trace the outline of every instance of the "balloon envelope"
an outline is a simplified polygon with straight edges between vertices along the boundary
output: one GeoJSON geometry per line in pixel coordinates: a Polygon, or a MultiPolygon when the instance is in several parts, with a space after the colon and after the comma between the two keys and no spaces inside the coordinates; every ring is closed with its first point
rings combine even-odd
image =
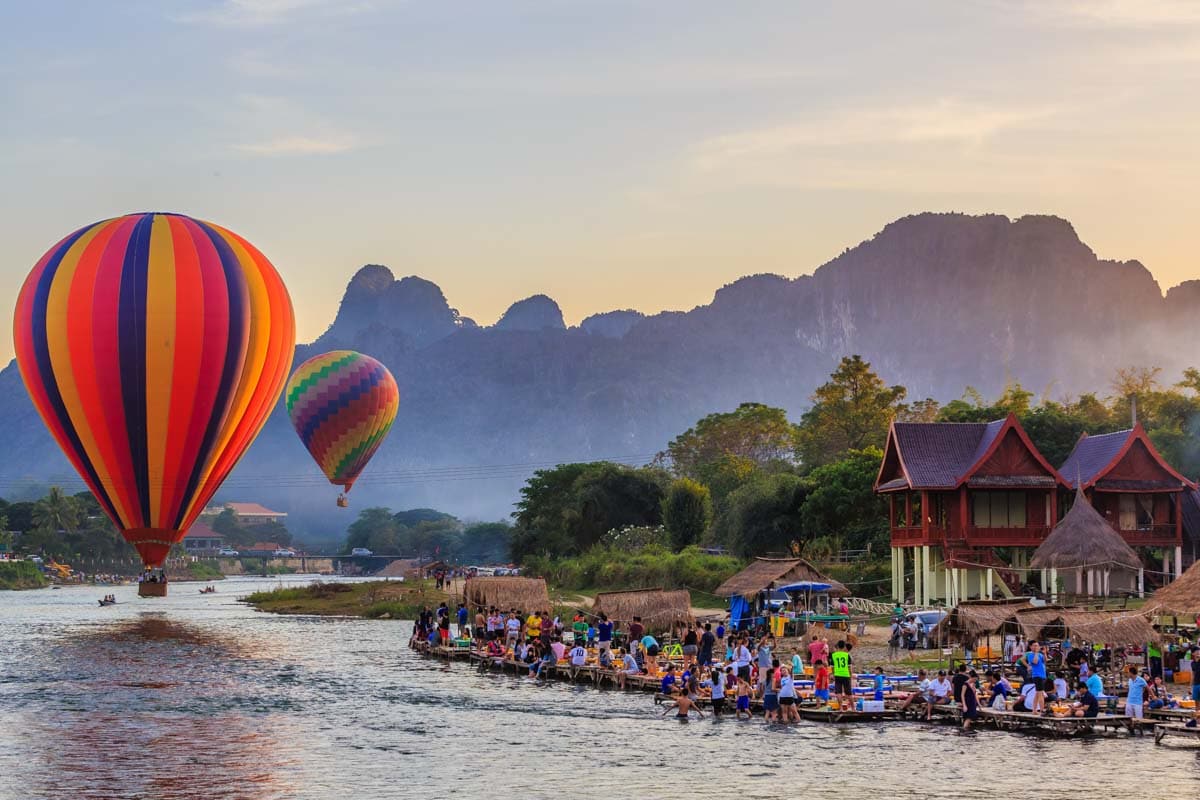
{"type": "Polygon", "coordinates": [[[353,351],[339,350],[314,356],[298,366],[288,383],[285,394],[289,416],[301,440],[331,483],[342,486],[347,492],[389,432],[397,412],[400,392],[391,373],[376,359],[353,351]]]}
{"type": "Polygon", "coordinates": [[[158,566],[190,526],[265,423],[282,388],[294,354],[294,314],[287,290],[271,263],[246,240],[222,227],[179,214],[130,214],[90,225],[67,236],[44,255],[23,284],[15,311],[14,342],[21,375],[34,404],[52,434],[112,520],[150,566],[158,566]]]}

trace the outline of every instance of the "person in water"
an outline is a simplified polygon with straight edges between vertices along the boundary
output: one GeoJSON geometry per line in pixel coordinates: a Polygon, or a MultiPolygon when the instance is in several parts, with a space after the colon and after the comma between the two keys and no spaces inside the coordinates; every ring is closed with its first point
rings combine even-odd
{"type": "Polygon", "coordinates": [[[703,713],[698,705],[688,694],[685,686],[679,686],[676,691],[677,692],[671,702],[667,704],[662,713],[663,717],[673,708],[677,709],[676,718],[685,721],[693,710],[699,717],[703,718],[703,713]]]}

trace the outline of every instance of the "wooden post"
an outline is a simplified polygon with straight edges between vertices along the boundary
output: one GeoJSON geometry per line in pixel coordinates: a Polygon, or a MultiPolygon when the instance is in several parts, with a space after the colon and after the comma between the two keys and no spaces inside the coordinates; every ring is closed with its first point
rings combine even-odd
{"type": "Polygon", "coordinates": [[[923,561],[921,557],[921,547],[913,547],[913,553],[914,591],[914,604],[921,606],[923,603],[923,580],[924,576],[923,569],[923,561]]]}
{"type": "Polygon", "coordinates": [[[1111,568],[1105,568],[1103,572],[1103,595],[1106,597],[1110,596],[1110,582],[1111,568]]]}
{"type": "Polygon", "coordinates": [[[1170,566],[1170,560],[1169,549],[1164,548],[1162,572],[1163,572],[1163,581],[1164,585],[1170,582],[1171,573],[1170,566]]]}
{"type": "Polygon", "coordinates": [[[1051,583],[1050,587],[1051,603],[1057,603],[1057,587],[1058,583],[1057,578],[1057,568],[1050,568],[1050,579],[1051,583]]]}
{"type": "Polygon", "coordinates": [[[922,606],[928,606],[930,602],[930,598],[932,594],[930,583],[932,577],[930,567],[930,549],[928,545],[922,545],[921,550],[922,574],[923,574],[922,587],[923,591],[922,600],[922,606]]]}
{"type": "Polygon", "coordinates": [[[1145,598],[1144,583],[1144,567],[1139,567],[1137,581],[1137,590],[1139,598],[1145,598]]]}
{"type": "Polygon", "coordinates": [[[905,548],[901,547],[897,549],[897,561],[899,577],[899,586],[898,601],[903,603],[905,596],[905,548]]]}
{"type": "Polygon", "coordinates": [[[1177,545],[1174,550],[1174,579],[1178,579],[1182,573],[1182,546],[1177,545]]]}

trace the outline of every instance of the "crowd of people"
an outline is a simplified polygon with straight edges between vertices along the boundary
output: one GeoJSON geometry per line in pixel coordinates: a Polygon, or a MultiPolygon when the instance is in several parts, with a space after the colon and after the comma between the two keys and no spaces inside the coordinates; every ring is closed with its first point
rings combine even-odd
{"type": "MultiPolygon", "coordinates": [[[[761,704],[764,720],[777,723],[799,722],[800,682],[811,678],[811,697],[819,704],[845,709],[854,707],[855,678],[850,637],[831,643],[820,633],[813,633],[807,643],[779,654],[775,638],[768,631],[728,631],[723,623],[688,624],[679,631],[672,658],[659,664],[664,647],[636,615],[624,626],[602,613],[594,618],[577,611],[569,620],[543,610],[526,612],[515,609],[480,608],[472,615],[465,604],[443,604],[435,609],[421,609],[414,628],[413,641],[447,645],[454,637],[496,662],[522,663],[530,680],[545,677],[547,668],[560,666],[572,670],[594,667],[610,673],[618,688],[625,688],[634,676],[654,677],[667,704],[664,714],[674,711],[677,716],[700,715],[703,700],[717,717],[731,711],[738,718],[751,718],[751,704],[761,704]]],[[[920,670],[915,690],[900,699],[900,709],[924,708],[924,718],[930,719],[936,706],[954,704],[962,708],[963,727],[970,728],[982,708],[1092,718],[1101,714],[1101,704],[1110,700],[1096,665],[1100,654],[1065,645],[1062,668],[1052,672],[1040,642],[1021,641],[1008,648],[1003,668],[972,669],[969,663],[935,673],[920,670]]],[[[1179,708],[1184,697],[1176,697],[1162,675],[1161,661],[1144,669],[1129,667],[1124,713],[1140,719],[1146,709],[1179,708]]],[[[872,699],[882,701],[890,684],[882,667],[874,670],[872,699]]],[[[1194,671],[1191,696],[1200,703],[1200,670],[1194,671]]],[[[1200,665],[1200,646],[1189,654],[1200,665]]]]}

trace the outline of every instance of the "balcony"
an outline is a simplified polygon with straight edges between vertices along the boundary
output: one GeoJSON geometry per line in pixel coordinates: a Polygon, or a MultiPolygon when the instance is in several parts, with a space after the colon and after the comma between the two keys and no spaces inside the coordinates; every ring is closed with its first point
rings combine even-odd
{"type": "Polygon", "coordinates": [[[1155,547],[1174,546],[1178,543],[1176,527],[1173,523],[1144,526],[1135,530],[1119,530],[1117,531],[1129,546],[1140,546],[1155,547]]]}
{"type": "Polygon", "coordinates": [[[1036,547],[1042,543],[1050,533],[1051,528],[1044,525],[1038,526],[995,528],[983,528],[971,527],[966,531],[965,541],[968,546],[975,547],[1036,547]]]}

